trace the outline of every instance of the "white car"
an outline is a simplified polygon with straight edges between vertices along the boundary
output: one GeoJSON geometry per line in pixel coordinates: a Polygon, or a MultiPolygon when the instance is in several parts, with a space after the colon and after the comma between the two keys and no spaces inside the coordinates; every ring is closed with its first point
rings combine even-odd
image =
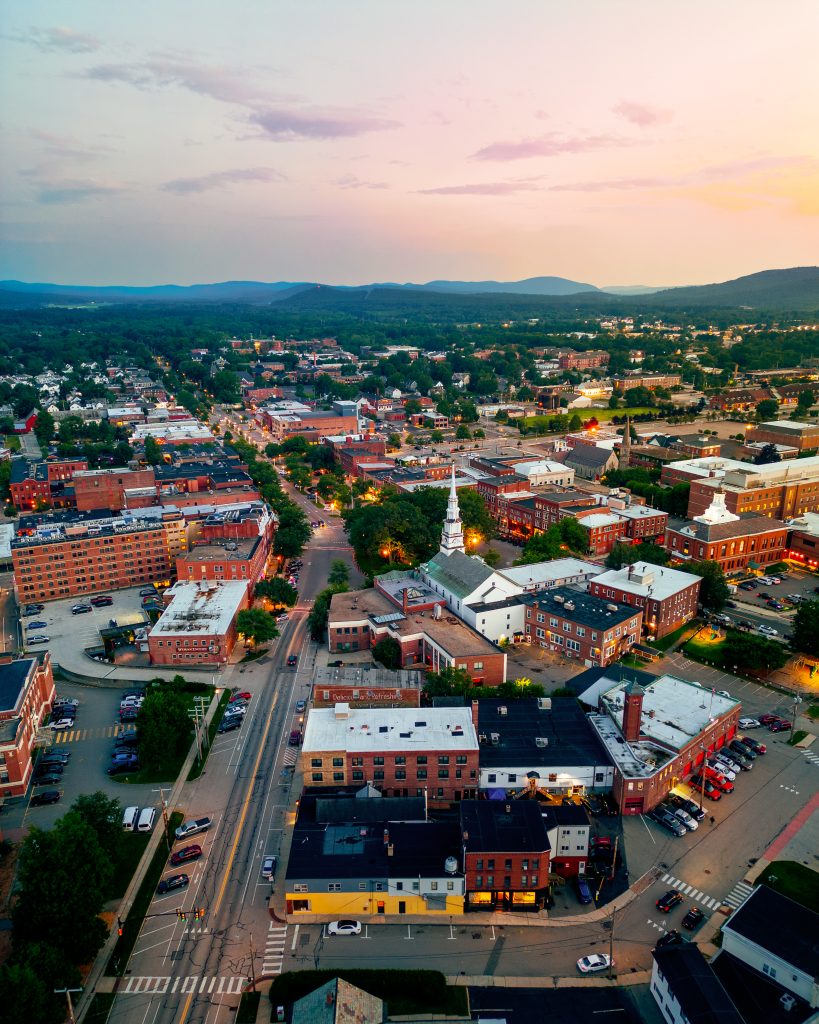
{"type": "Polygon", "coordinates": [[[263,858],[261,869],[261,875],[264,880],[272,881],[275,874],[277,863],[277,858],[272,855],[268,855],[263,858]]]}
{"type": "Polygon", "coordinates": [[[50,727],[53,731],[73,728],[75,721],[73,718],[63,718],[58,720],[57,720],[50,723],[50,727]]]}
{"type": "Polygon", "coordinates": [[[736,777],[736,773],[733,766],[723,758],[715,757],[708,761],[710,766],[717,770],[731,781],[734,781],[736,777]]]}
{"type": "Polygon", "coordinates": [[[757,627],[757,631],[762,634],[768,636],[775,637],[779,635],[778,631],[772,627],[762,624],[757,627]]]}
{"type": "Polygon", "coordinates": [[[747,729],[760,728],[760,723],[757,719],[749,717],[741,717],[738,723],[740,728],[744,730],[747,729]]]}
{"type": "Polygon", "coordinates": [[[355,920],[340,920],[331,922],[327,926],[327,935],[360,935],[362,926],[360,922],[355,920]]]}
{"type": "Polygon", "coordinates": [[[614,962],[608,954],[591,954],[580,958],[577,962],[577,968],[582,973],[588,973],[606,970],[611,966],[614,967],[614,962]]]}
{"type": "Polygon", "coordinates": [[[695,831],[698,827],[698,822],[691,817],[686,811],[681,808],[676,808],[672,813],[676,816],[689,831],[695,831]]]}
{"type": "Polygon", "coordinates": [[[34,635],[26,638],[26,645],[29,646],[50,643],[50,637],[43,635],[34,635]]]}
{"type": "Polygon", "coordinates": [[[773,578],[762,576],[756,579],[757,584],[760,584],[765,586],[769,586],[773,585],[773,578]]]}

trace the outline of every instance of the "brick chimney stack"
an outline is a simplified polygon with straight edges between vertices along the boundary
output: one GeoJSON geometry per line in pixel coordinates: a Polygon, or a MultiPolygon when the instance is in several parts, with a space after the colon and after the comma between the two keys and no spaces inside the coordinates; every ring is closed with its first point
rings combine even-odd
{"type": "Polygon", "coordinates": [[[624,691],[625,704],[624,708],[622,732],[627,742],[635,742],[639,740],[641,732],[642,704],[645,692],[642,686],[635,680],[628,684],[624,691]]]}

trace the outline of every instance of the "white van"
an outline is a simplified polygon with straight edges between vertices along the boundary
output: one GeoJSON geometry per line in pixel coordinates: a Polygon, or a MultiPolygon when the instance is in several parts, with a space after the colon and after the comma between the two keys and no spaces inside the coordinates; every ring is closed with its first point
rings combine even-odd
{"type": "Polygon", "coordinates": [[[156,815],[156,807],[149,807],[142,810],[139,816],[137,828],[138,832],[152,832],[154,826],[156,815]]]}
{"type": "Polygon", "coordinates": [[[140,814],[139,807],[135,806],[131,806],[126,808],[125,808],[123,816],[123,829],[126,831],[134,831],[140,814]]]}

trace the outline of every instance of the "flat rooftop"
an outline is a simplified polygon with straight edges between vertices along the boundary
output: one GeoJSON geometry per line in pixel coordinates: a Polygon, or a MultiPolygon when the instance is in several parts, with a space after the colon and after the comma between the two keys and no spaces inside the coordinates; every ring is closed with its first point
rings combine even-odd
{"type": "Polygon", "coordinates": [[[405,595],[410,612],[415,606],[430,604],[434,602],[443,603],[441,595],[437,593],[413,573],[403,573],[396,571],[376,577],[377,586],[388,595],[400,610],[403,606],[405,595]]]}
{"type": "Polygon", "coordinates": [[[607,714],[592,713],[589,717],[589,722],[607,751],[608,757],[618,768],[624,778],[643,778],[652,774],[673,758],[674,754],[656,745],[645,742],[627,743],[623,737],[619,727],[607,714]]]}
{"type": "Polygon", "coordinates": [[[497,570],[501,575],[515,584],[524,588],[535,586],[545,586],[557,584],[558,582],[590,578],[599,574],[603,566],[599,564],[572,557],[558,559],[497,570]]]}
{"type": "Polygon", "coordinates": [[[625,604],[592,595],[580,588],[565,586],[522,596],[523,601],[540,611],[553,616],[559,616],[595,630],[605,631],[615,627],[627,620],[634,619],[641,610],[625,604]]]}
{"type": "MultiPolygon", "coordinates": [[[[650,740],[676,752],[682,749],[707,729],[710,724],[740,706],[740,701],[731,697],[724,697],[697,684],[665,673],[646,685],[642,708],[641,733],[650,740]]],[[[600,696],[600,704],[617,724],[622,730],[625,688],[631,683],[626,679],[612,679],[612,686],[600,696]]]]}
{"type": "Polygon", "coordinates": [[[226,562],[245,562],[250,559],[261,538],[257,536],[250,538],[240,538],[228,541],[196,544],[181,556],[186,563],[207,562],[218,560],[226,562]]]}
{"type": "Polygon", "coordinates": [[[471,709],[465,708],[353,708],[345,704],[338,704],[331,708],[313,708],[308,715],[304,734],[303,753],[328,751],[369,752],[417,750],[421,752],[442,750],[453,751],[473,751],[478,749],[477,735],[472,722],[471,709]]]}
{"type": "Polygon", "coordinates": [[[696,583],[701,577],[680,570],[657,566],[646,562],[637,562],[630,566],[625,566],[620,569],[606,571],[596,577],[593,583],[606,587],[616,588],[628,593],[661,601],[681,592],[696,583]]]}
{"type": "Polygon", "coordinates": [[[215,582],[204,581],[199,583],[187,582],[176,583],[168,592],[172,599],[148,635],[152,638],[161,639],[171,635],[178,636],[223,635],[228,632],[240,607],[247,597],[247,584],[243,581],[215,582]]]}
{"type": "Polygon", "coordinates": [[[359,688],[363,690],[372,689],[393,689],[397,690],[422,688],[425,674],[419,670],[406,669],[392,670],[377,664],[361,664],[338,667],[315,667],[312,671],[312,682],[314,690],[336,686],[359,688]]]}
{"type": "Polygon", "coordinates": [[[549,850],[550,846],[546,823],[542,817],[540,804],[532,800],[521,800],[504,802],[489,800],[470,800],[460,804],[461,829],[464,837],[464,846],[467,853],[532,853],[549,850]]]}
{"type": "Polygon", "coordinates": [[[541,702],[533,698],[506,702],[499,699],[482,699],[478,701],[478,730],[480,742],[480,768],[500,768],[561,767],[594,764],[609,765],[605,748],[591,728],[583,711],[574,698],[552,698],[541,702]],[[499,738],[497,744],[493,740],[493,733],[499,738]]]}
{"type": "Polygon", "coordinates": [[[0,664],[0,712],[10,712],[14,710],[20,698],[21,693],[35,664],[34,659],[21,659],[4,664],[0,664]]]}

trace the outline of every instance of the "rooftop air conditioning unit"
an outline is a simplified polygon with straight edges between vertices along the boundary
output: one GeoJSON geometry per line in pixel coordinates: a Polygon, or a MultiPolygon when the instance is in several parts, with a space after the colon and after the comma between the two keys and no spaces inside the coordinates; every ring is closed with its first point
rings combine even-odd
{"type": "Polygon", "coordinates": [[[548,739],[545,737],[536,737],[535,740],[536,747],[542,749],[548,747],[548,739]]]}
{"type": "Polygon", "coordinates": [[[491,744],[494,746],[498,746],[500,743],[500,735],[497,733],[491,733],[490,737],[491,739],[491,744]]]}
{"type": "Polygon", "coordinates": [[[564,603],[565,599],[562,595],[556,594],[557,595],[553,595],[553,600],[557,603],[564,603]]]}
{"type": "Polygon", "coordinates": [[[498,707],[498,714],[502,716],[506,716],[508,714],[508,710],[507,706],[502,705],[498,707]]]}
{"type": "Polygon", "coordinates": [[[615,604],[607,604],[606,607],[609,611],[617,611],[619,607],[615,604]]]}
{"type": "Polygon", "coordinates": [[[568,601],[564,603],[564,607],[566,611],[571,611],[575,610],[575,606],[574,602],[568,601]]]}

